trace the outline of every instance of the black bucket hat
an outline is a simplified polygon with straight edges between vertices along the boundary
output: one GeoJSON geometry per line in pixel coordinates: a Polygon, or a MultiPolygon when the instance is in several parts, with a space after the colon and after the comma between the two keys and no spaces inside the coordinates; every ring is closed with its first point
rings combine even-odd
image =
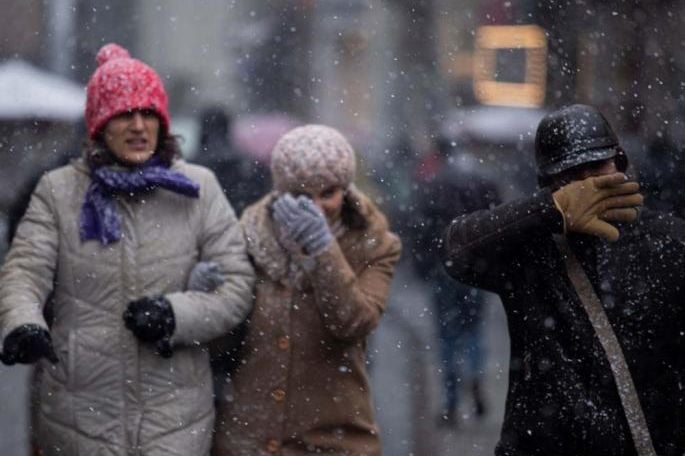
{"type": "MultiPolygon", "coordinates": [[[[551,113],[544,117],[540,122],[537,129],[535,141],[535,154],[538,176],[542,178],[553,176],[576,166],[592,162],[604,160],[623,154],[616,135],[605,117],[595,107],[579,104],[575,104],[551,113]]],[[[628,162],[619,164],[624,171],[628,162]]]]}

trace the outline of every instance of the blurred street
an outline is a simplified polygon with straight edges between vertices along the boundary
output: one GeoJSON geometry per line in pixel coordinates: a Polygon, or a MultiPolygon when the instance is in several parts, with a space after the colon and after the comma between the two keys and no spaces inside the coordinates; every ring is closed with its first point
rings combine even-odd
{"type": "Polygon", "coordinates": [[[28,381],[31,368],[24,366],[14,366],[10,367],[0,364],[0,430],[0,446],[2,456],[23,456],[28,455],[28,381]]]}
{"type": "Polygon", "coordinates": [[[460,421],[458,427],[437,426],[440,398],[439,359],[434,320],[427,298],[428,290],[413,274],[405,261],[400,267],[395,278],[388,310],[375,334],[370,350],[372,385],[378,420],[381,427],[384,454],[393,456],[492,455],[499,436],[506,394],[509,350],[505,315],[498,300],[488,303],[485,314],[484,342],[486,353],[485,395],[489,406],[489,413],[480,421],[473,416],[471,399],[466,393],[460,408],[460,421]]]}

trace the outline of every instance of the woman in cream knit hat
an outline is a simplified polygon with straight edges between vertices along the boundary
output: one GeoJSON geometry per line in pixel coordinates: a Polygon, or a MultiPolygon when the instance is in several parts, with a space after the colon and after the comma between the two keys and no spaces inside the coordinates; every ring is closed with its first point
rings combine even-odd
{"type": "Polygon", "coordinates": [[[386,219],[374,204],[354,186],[355,156],[349,142],[335,129],[319,125],[308,125],[292,130],[281,138],[273,150],[271,167],[274,190],[246,210],[241,220],[251,257],[257,273],[256,299],[240,364],[233,376],[234,392],[233,401],[223,403],[218,414],[214,454],[227,456],[280,454],[294,455],[316,453],[333,454],[380,455],[380,443],[373,415],[365,363],[366,338],[377,325],[385,308],[389,287],[401,248],[399,238],[389,231],[386,219]]]}

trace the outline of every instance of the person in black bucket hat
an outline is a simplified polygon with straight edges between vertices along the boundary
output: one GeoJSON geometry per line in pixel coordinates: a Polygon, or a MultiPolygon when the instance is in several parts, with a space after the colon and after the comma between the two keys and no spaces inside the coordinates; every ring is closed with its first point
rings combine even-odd
{"type": "Polygon", "coordinates": [[[584,105],[573,105],[548,114],[539,124],[536,137],[536,157],[540,189],[530,196],[453,219],[444,236],[444,266],[457,281],[499,293],[506,312],[511,341],[509,383],[503,429],[495,454],[501,456],[554,454],[558,456],[585,455],[682,455],[685,451],[685,396],[681,388],[685,381],[685,244],[685,221],[670,215],[639,208],[643,201],[638,184],[625,175],[628,159],[609,123],[597,109],[584,105]]]}
{"type": "Polygon", "coordinates": [[[577,104],[552,112],[543,118],[538,127],[535,140],[535,155],[539,180],[541,187],[547,186],[553,177],[578,166],[614,158],[618,172],[625,172],[628,166],[628,161],[615,133],[606,119],[596,108],[588,105],[577,104]]]}

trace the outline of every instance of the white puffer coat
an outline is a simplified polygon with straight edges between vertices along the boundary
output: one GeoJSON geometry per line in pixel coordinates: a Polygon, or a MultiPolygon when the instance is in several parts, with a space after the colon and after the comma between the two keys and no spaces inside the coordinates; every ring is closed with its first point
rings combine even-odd
{"type": "Polygon", "coordinates": [[[88,167],[81,160],[46,174],[39,183],[0,273],[0,335],[3,339],[12,330],[26,323],[47,327],[41,310],[50,293],[54,291],[54,321],[50,330],[59,362],[54,366],[42,359],[36,433],[43,455],[93,456],[97,455],[194,456],[208,455],[214,418],[209,360],[203,343],[227,332],[245,318],[251,308],[254,273],[247,257],[244,240],[234,213],[211,171],[177,159],[172,168],[200,184],[200,198],[189,198],[160,188],[138,197],[118,198],[116,203],[123,235],[121,240],[105,247],[97,241],[82,242],[79,237],[79,215],[90,180],[88,167]],[[129,301],[142,297],[164,295],[172,305],[176,321],[173,356],[167,360],[154,353],[154,346],[139,342],[123,324],[122,315],[129,301]],[[199,261],[217,261],[228,280],[213,293],[184,291],[190,270],[199,261]]]}

